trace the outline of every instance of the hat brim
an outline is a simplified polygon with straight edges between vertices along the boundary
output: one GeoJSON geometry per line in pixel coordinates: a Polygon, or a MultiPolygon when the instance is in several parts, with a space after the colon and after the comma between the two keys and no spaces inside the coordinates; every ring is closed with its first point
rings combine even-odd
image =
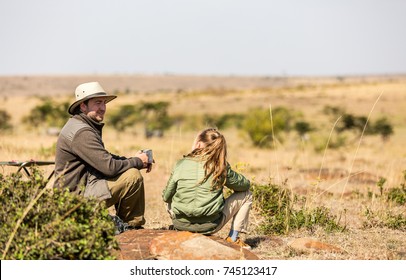
{"type": "Polygon", "coordinates": [[[90,95],[85,98],[75,101],[73,104],[72,103],[68,109],[69,114],[73,115],[76,108],[81,103],[93,98],[100,97],[106,98],[106,103],[110,102],[111,101],[117,97],[118,96],[112,95],[107,95],[104,93],[95,93],[97,94],[90,95]]]}

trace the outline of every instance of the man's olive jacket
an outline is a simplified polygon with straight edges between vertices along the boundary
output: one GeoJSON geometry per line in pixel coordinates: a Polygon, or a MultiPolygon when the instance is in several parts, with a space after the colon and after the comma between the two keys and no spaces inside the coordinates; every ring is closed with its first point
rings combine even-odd
{"type": "Polygon", "coordinates": [[[92,196],[102,200],[111,198],[111,194],[109,190],[105,179],[112,178],[131,168],[141,169],[143,165],[142,161],[138,158],[134,157],[127,158],[111,154],[105,148],[102,139],[102,129],[105,124],[96,122],[92,120],[84,114],[79,114],[70,118],[61,131],[56,146],[55,171],[55,187],[60,188],[64,187],[69,188],[70,192],[82,193],[86,196],[92,196]]]}

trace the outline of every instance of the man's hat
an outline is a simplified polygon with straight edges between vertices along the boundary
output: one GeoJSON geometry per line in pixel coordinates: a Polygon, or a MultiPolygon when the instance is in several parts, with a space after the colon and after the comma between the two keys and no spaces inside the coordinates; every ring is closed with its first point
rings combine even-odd
{"type": "Polygon", "coordinates": [[[83,102],[92,98],[99,97],[106,97],[106,103],[109,102],[117,97],[118,96],[112,95],[108,95],[98,82],[91,82],[87,83],[81,84],[76,88],[75,93],[76,101],[69,107],[68,112],[72,115],[73,115],[76,108],[79,104],[83,102]]]}

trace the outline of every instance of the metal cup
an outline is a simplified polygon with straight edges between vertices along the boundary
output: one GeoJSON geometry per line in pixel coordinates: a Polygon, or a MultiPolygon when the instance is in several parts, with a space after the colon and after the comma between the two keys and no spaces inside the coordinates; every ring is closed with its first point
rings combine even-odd
{"type": "Polygon", "coordinates": [[[145,149],[141,151],[146,154],[147,154],[148,158],[148,164],[152,164],[153,162],[153,153],[151,149],[145,149]]]}

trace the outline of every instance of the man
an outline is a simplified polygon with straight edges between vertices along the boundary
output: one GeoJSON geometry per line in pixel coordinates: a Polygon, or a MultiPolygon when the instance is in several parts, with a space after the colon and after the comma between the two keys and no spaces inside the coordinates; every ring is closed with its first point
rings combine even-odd
{"type": "Polygon", "coordinates": [[[151,172],[151,163],[148,164],[148,156],[141,151],[129,158],[111,154],[105,149],[102,137],[103,120],[106,112],[106,104],[118,96],[108,95],[98,82],[90,82],[79,85],[75,91],[76,101],[69,107],[68,111],[72,116],[67,122],[61,131],[56,146],[55,173],[55,187],[60,188],[66,187],[72,192],[84,195],[86,197],[95,197],[106,202],[106,206],[115,209],[116,214],[120,219],[114,218],[115,222],[122,220],[130,228],[140,228],[145,222],[144,215],[145,203],[143,178],[139,170],[146,168],[147,172],[151,172]]]}

